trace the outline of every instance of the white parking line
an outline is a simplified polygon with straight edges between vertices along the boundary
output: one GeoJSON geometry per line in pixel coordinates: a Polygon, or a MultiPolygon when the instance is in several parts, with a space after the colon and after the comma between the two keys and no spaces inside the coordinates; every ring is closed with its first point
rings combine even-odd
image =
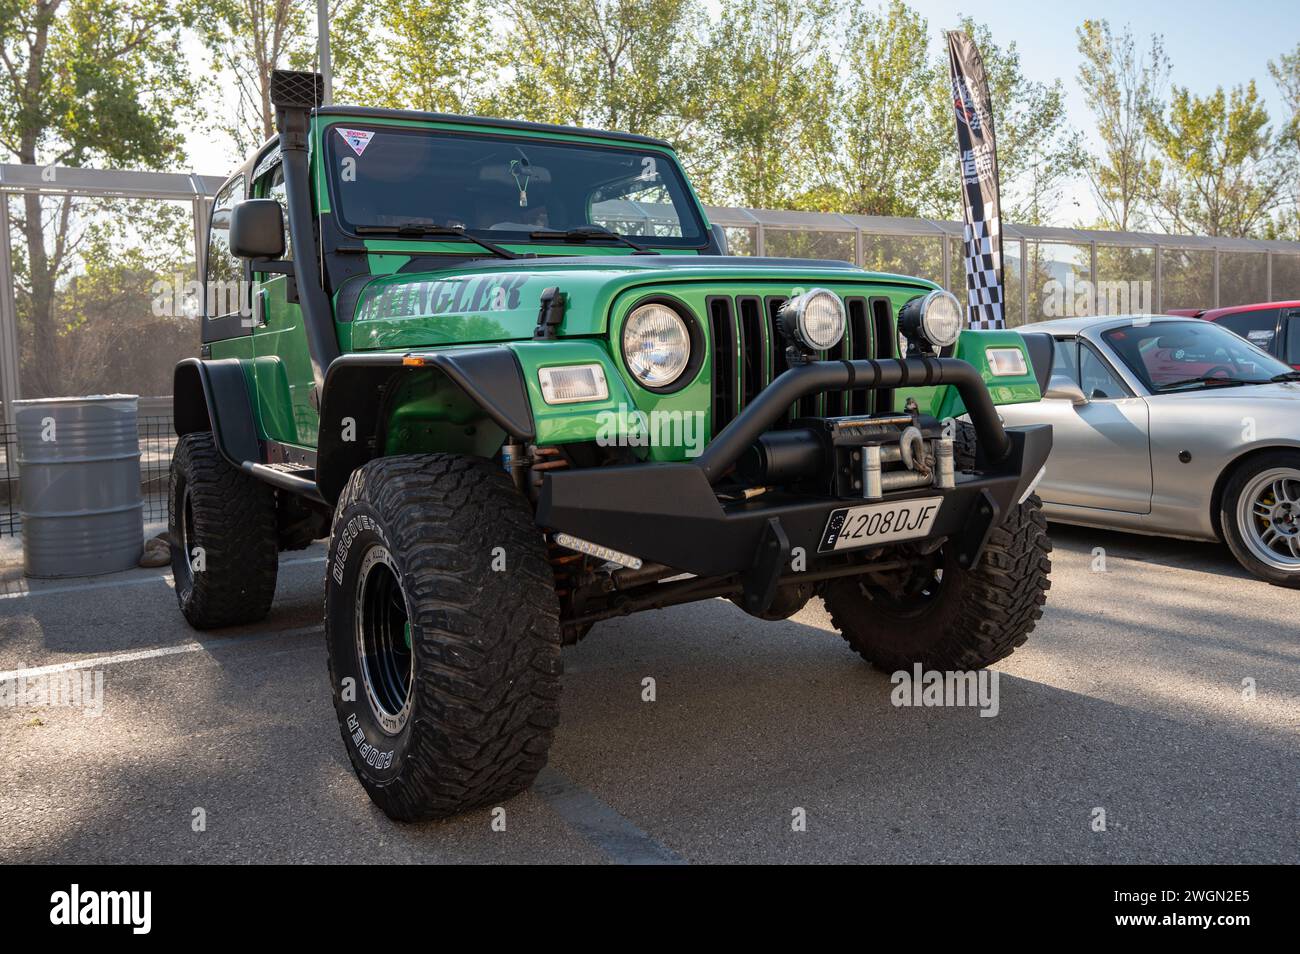
{"type": "Polygon", "coordinates": [[[310,626],[296,629],[213,639],[206,642],[191,642],[173,646],[94,657],[57,664],[9,671],[0,671],[0,681],[39,677],[57,673],[86,669],[95,670],[118,664],[201,651],[213,651],[277,636],[297,636],[320,633],[320,626],[310,626]]]}
{"type": "MultiPolygon", "coordinates": [[[[0,600],[111,588],[122,587],[151,583],[164,582],[170,586],[175,582],[171,573],[156,575],[138,576],[117,580],[106,580],[69,584],[54,584],[33,589],[25,580],[19,584],[27,588],[14,592],[0,593],[0,600]]],[[[314,557],[280,561],[279,566],[284,567],[324,563],[325,557],[314,557]]]]}

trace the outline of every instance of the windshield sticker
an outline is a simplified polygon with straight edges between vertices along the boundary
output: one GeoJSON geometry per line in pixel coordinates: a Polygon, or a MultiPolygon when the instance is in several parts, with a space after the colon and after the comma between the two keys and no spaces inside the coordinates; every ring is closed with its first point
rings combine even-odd
{"type": "Polygon", "coordinates": [[[373,137],[375,132],[362,130],[340,128],[338,131],[344,140],[353,150],[357,156],[361,156],[373,137]]]}

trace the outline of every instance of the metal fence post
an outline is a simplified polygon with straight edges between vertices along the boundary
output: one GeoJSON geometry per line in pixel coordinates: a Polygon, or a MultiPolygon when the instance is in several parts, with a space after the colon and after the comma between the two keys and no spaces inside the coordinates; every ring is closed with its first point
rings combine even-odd
{"type": "Polygon", "coordinates": [[[12,422],[12,403],[19,398],[19,383],[20,363],[16,308],[16,297],[11,255],[11,236],[9,224],[9,194],[0,192],[0,404],[3,410],[3,419],[7,422],[12,422]]]}
{"type": "Polygon", "coordinates": [[[1213,305],[1216,309],[1220,306],[1220,250],[1216,247],[1213,251],[1213,305]]]}
{"type": "Polygon", "coordinates": [[[1020,274],[1022,318],[1022,325],[1030,323],[1029,310],[1028,259],[1028,240],[1022,237],[1020,241],[1021,261],[1020,274]]]}
{"type": "Polygon", "coordinates": [[[193,201],[194,242],[196,271],[195,276],[198,281],[202,281],[204,273],[204,262],[206,247],[206,235],[208,223],[208,200],[201,196],[196,196],[193,201]]]}
{"type": "Polygon", "coordinates": [[[1163,314],[1162,254],[1162,246],[1154,245],[1154,280],[1153,311],[1157,314],[1163,314]]]}

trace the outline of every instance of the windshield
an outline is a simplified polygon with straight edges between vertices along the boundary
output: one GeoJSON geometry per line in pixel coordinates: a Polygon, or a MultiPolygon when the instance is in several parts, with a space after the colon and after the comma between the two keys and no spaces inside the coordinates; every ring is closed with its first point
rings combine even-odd
{"type": "Polygon", "coordinates": [[[1175,322],[1158,321],[1145,325],[1131,325],[1105,331],[1101,336],[1151,392],[1168,392],[1240,384],[1266,383],[1293,370],[1252,344],[1216,324],[1199,320],[1175,322]]]}
{"type": "MultiPolygon", "coordinates": [[[[700,247],[706,243],[703,224],[675,161],[662,153],[633,145],[620,147],[404,127],[359,124],[330,126],[324,134],[334,207],[344,228],[351,232],[424,225],[464,229],[495,242],[547,242],[531,233],[607,230],[659,247],[700,247]]],[[[574,238],[596,245],[617,245],[613,239],[592,236],[574,238]]]]}

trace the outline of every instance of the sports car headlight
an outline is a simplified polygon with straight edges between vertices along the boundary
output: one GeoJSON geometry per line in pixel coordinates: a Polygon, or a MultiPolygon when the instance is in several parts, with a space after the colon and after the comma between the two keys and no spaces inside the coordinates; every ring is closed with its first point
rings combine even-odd
{"type": "Polygon", "coordinates": [[[845,312],[839,297],[825,289],[815,288],[789,299],[782,307],[780,313],[781,326],[784,334],[802,348],[812,351],[823,351],[832,347],[842,339],[845,328],[845,312]]]}
{"type": "Polygon", "coordinates": [[[638,382],[647,388],[656,389],[670,386],[680,377],[689,364],[691,355],[691,337],[685,321],[674,309],[663,303],[651,302],[634,309],[624,323],[622,333],[622,349],[627,368],[638,382]]]}
{"type": "Polygon", "coordinates": [[[920,339],[935,348],[939,349],[953,345],[960,334],[963,322],[963,310],[956,297],[947,291],[937,290],[907,302],[899,312],[899,330],[911,340],[920,339]]]}

